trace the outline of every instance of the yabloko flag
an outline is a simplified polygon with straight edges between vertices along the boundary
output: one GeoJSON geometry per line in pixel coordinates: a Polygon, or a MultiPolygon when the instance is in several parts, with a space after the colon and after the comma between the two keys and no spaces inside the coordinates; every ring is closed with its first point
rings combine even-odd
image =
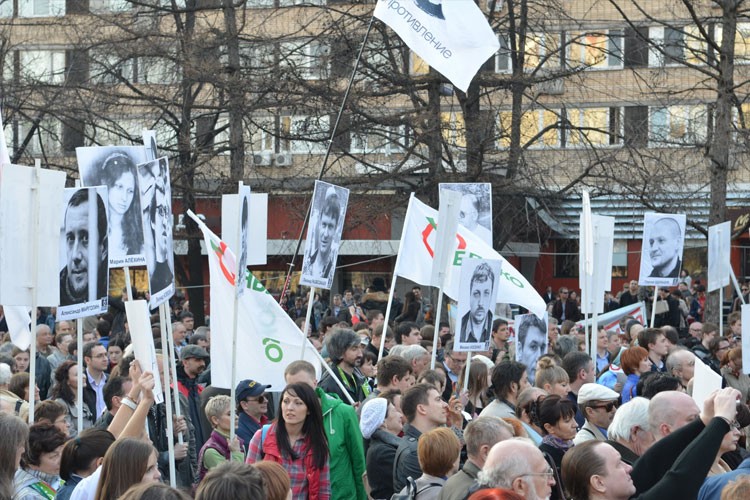
{"type": "MultiPolygon", "coordinates": [[[[501,261],[501,271],[496,302],[517,304],[529,310],[541,318],[545,314],[546,306],[543,299],[520,272],[478,236],[459,225],[456,237],[458,241],[456,250],[450,261],[443,285],[443,292],[452,299],[457,300],[459,295],[459,285],[462,261],[466,258],[475,258],[501,261]]],[[[411,196],[405,222],[404,236],[400,244],[398,266],[395,270],[396,274],[425,286],[437,286],[431,280],[431,275],[438,221],[438,212],[411,196]]]]}
{"type": "Polygon", "coordinates": [[[250,379],[272,386],[270,390],[279,391],[285,387],[284,370],[292,362],[302,357],[302,341],[306,343],[304,359],[314,364],[319,375],[321,369],[315,349],[303,336],[298,327],[257,279],[248,271],[246,293],[238,297],[237,350],[237,363],[236,380],[232,382],[232,345],[235,291],[235,274],[237,267],[234,253],[198,218],[191,215],[203,233],[209,259],[211,319],[211,369],[212,385],[221,388],[230,388],[239,380],[250,379]]]}

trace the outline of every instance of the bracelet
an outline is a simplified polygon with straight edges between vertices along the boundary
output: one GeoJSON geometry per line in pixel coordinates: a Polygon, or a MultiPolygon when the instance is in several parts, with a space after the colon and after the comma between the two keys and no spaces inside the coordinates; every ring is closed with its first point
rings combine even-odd
{"type": "Polygon", "coordinates": [[[126,406],[128,407],[133,411],[135,411],[137,406],[135,402],[129,397],[125,396],[127,397],[122,398],[121,403],[126,406]]]}

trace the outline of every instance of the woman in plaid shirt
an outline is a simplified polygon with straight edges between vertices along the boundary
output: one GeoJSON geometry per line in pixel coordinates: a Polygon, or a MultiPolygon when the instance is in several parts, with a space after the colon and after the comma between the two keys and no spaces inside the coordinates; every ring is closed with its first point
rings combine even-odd
{"type": "Polygon", "coordinates": [[[246,461],[249,465],[262,460],[274,461],[281,464],[290,476],[294,500],[330,500],[330,482],[327,440],[325,434],[320,403],[313,389],[305,384],[290,384],[283,391],[276,421],[257,431],[250,442],[246,461]]]}

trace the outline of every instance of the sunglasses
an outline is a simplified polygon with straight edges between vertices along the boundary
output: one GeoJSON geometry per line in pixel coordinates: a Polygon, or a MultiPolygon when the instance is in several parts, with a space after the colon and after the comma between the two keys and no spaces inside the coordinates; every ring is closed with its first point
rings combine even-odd
{"type": "Polygon", "coordinates": [[[609,402],[608,404],[596,406],[592,406],[592,408],[597,409],[605,409],[606,412],[609,412],[613,410],[613,409],[617,409],[618,407],[617,403],[613,402],[609,402]]]}
{"type": "Polygon", "coordinates": [[[261,395],[256,398],[248,398],[244,401],[251,402],[265,403],[268,399],[266,395],[261,395]]]}

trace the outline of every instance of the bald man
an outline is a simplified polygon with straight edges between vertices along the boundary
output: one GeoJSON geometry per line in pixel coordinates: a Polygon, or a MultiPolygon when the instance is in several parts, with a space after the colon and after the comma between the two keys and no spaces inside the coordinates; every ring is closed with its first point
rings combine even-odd
{"type": "Polygon", "coordinates": [[[700,409],[693,399],[685,393],[678,391],[664,391],[654,396],[651,400],[648,413],[649,417],[649,427],[656,442],[680,428],[690,423],[700,417],[700,409]]]}
{"type": "Polygon", "coordinates": [[[667,372],[679,379],[683,387],[687,388],[688,384],[694,375],[695,368],[695,364],[697,357],[690,350],[684,349],[675,349],[671,351],[666,360],[667,372]]]}
{"type": "Polygon", "coordinates": [[[554,473],[538,448],[525,438],[516,438],[499,442],[492,447],[481,471],[478,476],[478,481],[481,486],[493,488],[503,488],[512,490],[526,500],[548,499],[555,484],[554,473]]]}
{"type": "Polygon", "coordinates": [[[653,268],[649,277],[665,277],[678,278],[681,267],[682,233],[679,225],[673,218],[661,218],[655,222],[649,235],[648,244],[648,254],[653,268]]]}

